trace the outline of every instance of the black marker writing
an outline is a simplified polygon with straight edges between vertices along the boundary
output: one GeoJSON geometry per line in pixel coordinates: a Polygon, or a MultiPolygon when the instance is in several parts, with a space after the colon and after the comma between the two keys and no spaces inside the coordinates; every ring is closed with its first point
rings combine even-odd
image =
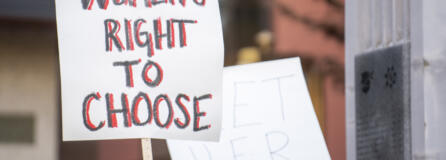
{"type": "Polygon", "coordinates": [[[134,87],[133,73],[133,69],[132,66],[135,65],[139,64],[141,61],[141,59],[133,61],[131,61],[114,62],[113,65],[114,66],[123,66],[125,70],[126,82],[126,86],[129,87],[134,87]]]}
{"type": "Polygon", "coordinates": [[[282,150],[288,145],[289,139],[288,135],[282,132],[278,131],[270,131],[272,132],[267,132],[265,135],[266,140],[268,147],[270,154],[272,160],[276,159],[273,157],[276,156],[283,158],[281,159],[289,159],[283,155],[279,154],[278,152],[282,150]],[[275,141],[277,140],[272,140],[272,135],[280,136],[286,138],[285,143],[281,146],[275,149],[271,148],[271,142],[275,141]]]}
{"type": "Polygon", "coordinates": [[[281,87],[281,79],[288,78],[295,76],[293,73],[293,75],[289,75],[276,77],[263,80],[262,82],[275,81],[277,82],[278,94],[280,99],[280,103],[282,118],[282,120],[285,120],[285,118],[284,106],[283,102],[284,100],[283,99],[281,87]]]}
{"type": "Polygon", "coordinates": [[[149,97],[146,93],[141,92],[134,98],[132,108],[132,121],[135,125],[140,126],[147,125],[145,124],[151,123],[152,119],[153,119],[152,108],[152,103],[149,97]],[[141,121],[138,115],[139,107],[139,105],[142,100],[144,100],[145,101],[147,106],[148,116],[146,121],[142,122],[141,121]]]}
{"type": "Polygon", "coordinates": [[[85,126],[91,131],[95,131],[103,127],[105,122],[103,121],[100,122],[98,126],[96,126],[91,122],[89,112],[91,106],[90,106],[92,101],[95,100],[99,100],[101,97],[99,93],[92,93],[88,95],[87,95],[84,100],[83,105],[83,111],[82,109],[83,117],[83,121],[85,126]]]}
{"type": "MultiPolygon", "coordinates": [[[[118,6],[130,6],[136,8],[137,6],[137,1],[139,0],[97,0],[97,4],[99,8],[103,10],[107,10],[111,2],[109,1],[113,1],[113,5],[118,6]]],[[[144,0],[145,7],[150,8],[162,4],[169,4],[173,6],[176,5],[175,0],[144,0]]],[[[93,8],[94,0],[81,0],[82,8],[85,10],[92,10],[93,8]]],[[[193,0],[194,4],[198,6],[203,7],[206,5],[206,0],[193,0]]],[[[189,1],[187,0],[178,0],[184,8],[185,6],[186,8],[186,1],[189,1]]]]}
{"type": "Polygon", "coordinates": [[[111,19],[107,19],[104,21],[105,31],[105,37],[106,51],[112,51],[113,45],[114,43],[120,52],[124,49],[125,49],[123,44],[118,34],[120,32],[121,26],[119,22],[119,21],[111,19]]]}
{"type": "Polygon", "coordinates": [[[234,86],[234,94],[233,101],[234,104],[233,109],[233,127],[235,128],[251,126],[255,125],[259,125],[262,123],[258,122],[244,123],[242,124],[238,123],[237,116],[238,118],[237,113],[238,113],[237,110],[241,108],[245,108],[250,105],[246,104],[240,104],[238,101],[238,97],[239,99],[237,92],[238,94],[238,89],[239,85],[243,84],[247,85],[248,84],[252,84],[255,82],[253,81],[245,81],[243,82],[234,82],[233,86],[234,86]]]}
{"type": "Polygon", "coordinates": [[[158,63],[154,62],[155,61],[148,60],[144,67],[142,74],[142,77],[145,84],[150,87],[155,87],[159,86],[163,79],[163,75],[164,75],[163,71],[161,67],[158,63]],[[157,72],[157,76],[156,76],[155,80],[150,79],[148,73],[153,66],[157,72]]]}
{"type": "Polygon", "coordinates": [[[200,112],[200,103],[198,103],[202,100],[208,99],[212,99],[212,95],[211,94],[207,94],[199,97],[194,97],[194,126],[193,131],[196,132],[202,130],[208,129],[212,126],[210,125],[200,126],[200,117],[206,116],[206,112],[200,112]]]}
{"type": "Polygon", "coordinates": [[[179,94],[176,99],[175,101],[177,105],[180,109],[181,111],[184,115],[185,121],[183,122],[182,123],[178,117],[175,121],[175,125],[179,128],[183,129],[187,127],[189,125],[190,121],[190,115],[187,109],[183,103],[182,103],[181,99],[183,99],[187,101],[190,101],[190,99],[187,95],[183,94],[179,94]]]}
{"type": "Polygon", "coordinates": [[[166,95],[159,95],[157,98],[156,96],[154,108],[155,121],[158,126],[162,128],[166,128],[168,129],[172,123],[173,119],[174,113],[172,105],[170,98],[166,95]],[[167,119],[164,124],[161,122],[159,114],[159,110],[160,104],[163,100],[165,102],[168,109],[168,115],[167,119]]]}
{"type": "Polygon", "coordinates": [[[112,128],[116,128],[117,126],[117,121],[116,114],[121,112],[124,118],[124,123],[125,127],[131,127],[130,112],[127,95],[124,93],[122,93],[121,98],[122,108],[120,109],[115,109],[114,106],[114,99],[113,94],[106,94],[107,109],[108,125],[108,126],[112,128]]]}

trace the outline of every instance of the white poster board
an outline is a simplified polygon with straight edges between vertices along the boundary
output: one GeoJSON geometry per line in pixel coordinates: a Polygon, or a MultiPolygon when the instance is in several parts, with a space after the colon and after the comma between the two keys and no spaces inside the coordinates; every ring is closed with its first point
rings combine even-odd
{"type": "Polygon", "coordinates": [[[168,142],[169,149],[172,159],[177,160],[186,160],[190,159],[197,160],[219,159],[223,160],[238,159],[236,160],[245,159],[266,160],[273,159],[298,159],[325,160],[330,158],[325,142],[312,105],[303,74],[300,61],[297,57],[288,59],[231,67],[225,68],[223,84],[224,88],[223,95],[224,100],[223,105],[223,126],[221,138],[219,143],[211,142],[201,142],[170,140],[168,142]]]}
{"type": "Polygon", "coordinates": [[[56,8],[61,76],[63,141],[135,138],[168,138],[198,140],[218,140],[221,126],[221,114],[223,55],[223,42],[218,0],[56,0],[56,8]]]}

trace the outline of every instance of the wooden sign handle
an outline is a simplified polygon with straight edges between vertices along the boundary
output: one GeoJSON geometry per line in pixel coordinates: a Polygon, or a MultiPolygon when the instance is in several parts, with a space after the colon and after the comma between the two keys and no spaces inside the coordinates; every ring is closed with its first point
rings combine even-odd
{"type": "Polygon", "coordinates": [[[149,138],[143,138],[145,139],[141,139],[142,151],[143,160],[153,160],[153,155],[152,150],[151,139],[149,138]]]}

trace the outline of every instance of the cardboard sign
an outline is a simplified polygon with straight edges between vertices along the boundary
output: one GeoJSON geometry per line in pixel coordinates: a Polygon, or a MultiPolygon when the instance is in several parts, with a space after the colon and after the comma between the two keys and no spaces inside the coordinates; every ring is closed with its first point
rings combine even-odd
{"type": "Polygon", "coordinates": [[[223,43],[219,9],[217,0],[70,0],[56,0],[57,25],[58,29],[62,91],[63,141],[78,140],[118,139],[125,138],[168,138],[202,140],[218,140],[221,126],[221,113],[223,58],[223,43]]]}
{"type": "Polygon", "coordinates": [[[168,141],[169,150],[174,160],[185,159],[201,160],[218,159],[224,160],[235,159],[254,159],[258,160],[275,159],[309,159],[316,160],[321,159],[325,160],[330,158],[326,145],[311,102],[302,71],[299,58],[291,58],[282,60],[245,65],[226,68],[224,72],[224,89],[223,94],[224,100],[222,136],[219,143],[212,143],[171,140],[168,141]]]}

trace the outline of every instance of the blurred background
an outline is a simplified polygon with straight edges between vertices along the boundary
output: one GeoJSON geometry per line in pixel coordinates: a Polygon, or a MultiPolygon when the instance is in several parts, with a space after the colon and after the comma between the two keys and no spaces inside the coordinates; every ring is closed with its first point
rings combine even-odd
{"type": "MultiPolygon", "coordinates": [[[[53,0],[1,0],[0,6],[0,159],[31,159],[96,160],[141,159],[141,143],[137,140],[88,141],[84,142],[61,142],[60,90],[56,24],[55,20],[54,5],[53,0]]],[[[225,66],[299,56],[302,60],[304,70],[311,97],[332,159],[337,160],[345,160],[345,108],[344,73],[344,0],[220,0],[221,15],[224,32],[225,48],[225,66]]],[[[165,140],[153,140],[154,159],[170,159],[165,140]]]]}

